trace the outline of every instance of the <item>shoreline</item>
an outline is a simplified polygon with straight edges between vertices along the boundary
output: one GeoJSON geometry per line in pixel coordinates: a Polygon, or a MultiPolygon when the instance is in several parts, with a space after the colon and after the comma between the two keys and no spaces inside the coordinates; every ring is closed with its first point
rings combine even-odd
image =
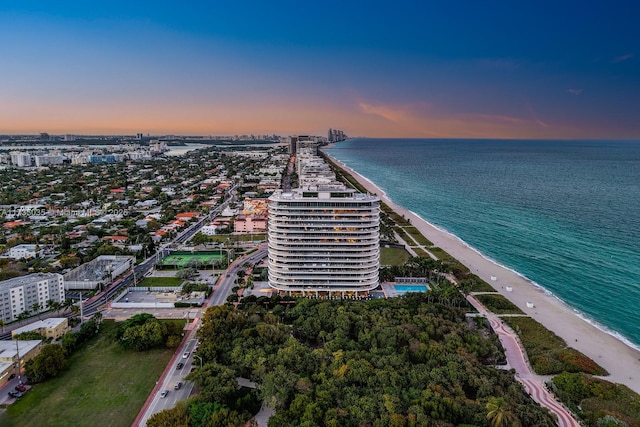
{"type": "Polygon", "coordinates": [[[567,345],[580,351],[607,370],[609,375],[601,378],[609,381],[626,385],[636,393],[640,393],[640,350],[623,341],[624,338],[615,336],[616,332],[602,329],[552,293],[523,275],[487,257],[455,235],[427,221],[415,213],[393,202],[386,193],[374,183],[328,153],[323,151],[334,162],[350,174],[365,188],[371,193],[377,194],[381,200],[397,213],[403,216],[436,246],[441,248],[495,288],[497,292],[519,307],[524,313],[537,321],[563,339],[567,345]],[[505,288],[509,286],[512,290],[508,292],[505,288]]]}

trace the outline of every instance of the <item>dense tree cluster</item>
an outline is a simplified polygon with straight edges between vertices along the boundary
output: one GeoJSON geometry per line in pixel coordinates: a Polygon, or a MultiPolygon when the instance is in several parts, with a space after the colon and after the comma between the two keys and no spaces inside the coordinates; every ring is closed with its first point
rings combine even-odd
{"type": "Polygon", "coordinates": [[[70,354],[76,350],[85,342],[97,334],[99,330],[102,317],[102,313],[96,313],[91,319],[81,325],[80,329],[76,332],[73,331],[69,332],[62,337],[62,346],[67,353],[70,354]]]}
{"type": "Polygon", "coordinates": [[[39,354],[25,363],[25,373],[31,382],[37,383],[58,375],[61,371],[65,369],[67,365],[66,354],[65,350],[58,344],[45,344],[39,354]]]}
{"type": "Polygon", "coordinates": [[[242,375],[259,383],[261,399],[278,410],[269,422],[269,426],[445,426],[465,424],[488,427],[497,417],[526,425],[549,426],[556,425],[548,412],[534,403],[513,376],[513,372],[497,369],[493,366],[504,356],[499,342],[483,318],[465,318],[464,310],[429,301],[426,294],[410,294],[401,298],[369,301],[341,301],[299,300],[294,304],[245,304],[210,308],[205,315],[199,334],[201,342],[199,353],[206,365],[192,374],[204,401],[216,404],[234,394],[237,387],[233,378],[242,375]],[[503,397],[499,407],[492,406],[498,397],[503,397]]]}
{"type": "Polygon", "coordinates": [[[125,321],[120,325],[116,334],[116,339],[126,348],[138,351],[142,351],[165,346],[170,348],[174,348],[178,346],[181,340],[182,334],[182,324],[175,322],[162,322],[149,313],[142,313],[133,316],[125,321]]]}

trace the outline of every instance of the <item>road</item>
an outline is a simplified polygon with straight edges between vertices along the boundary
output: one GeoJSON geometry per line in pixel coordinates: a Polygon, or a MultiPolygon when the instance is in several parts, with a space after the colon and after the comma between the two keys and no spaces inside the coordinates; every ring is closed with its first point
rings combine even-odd
{"type": "Polygon", "coordinates": [[[257,251],[238,259],[231,264],[224,275],[220,279],[217,287],[209,301],[208,306],[224,305],[227,301],[227,297],[231,294],[231,290],[234,286],[234,282],[239,271],[244,269],[244,264],[249,263],[253,265],[257,264],[262,259],[267,256],[267,244],[262,242],[259,246],[257,251]]]}
{"type": "MultiPolygon", "coordinates": [[[[177,350],[151,394],[134,425],[141,427],[146,426],[146,421],[154,414],[163,410],[172,408],[179,400],[186,399],[193,389],[193,384],[182,379],[189,373],[194,363],[197,367],[199,362],[198,356],[192,353],[197,341],[197,332],[200,322],[200,316],[197,316],[192,323],[192,328],[188,333],[183,343],[177,350]],[[173,387],[177,381],[183,381],[183,386],[181,390],[175,391],[173,387]],[[176,370],[176,364],[183,361],[185,365],[182,370],[176,370]],[[159,396],[163,390],[169,390],[167,397],[163,398],[159,396]],[[183,356],[184,352],[190,352],[189,357],[184,360],[183,356]]],[[[244,256],[231,263],[225,274],[221,276],[219,282],[204,308],[211,306],[217,306],[225,304],[233,286],[238,271],[244,268],[247,263],[254,265],[267,256],[267,243],[261,243],[255,252],[244,256]]]]}
{"type": "Polygon", "coordinates": [[[192,354],[197,343],[196,332],[196,327],[188,333],[184,346],[179,348],[180,352],[174,355],[163,375],[154,389],[152,395],[153,397],[151,401],[147,401],[145,412],[139,422],[138,426],[145,426],[148,419],[154,414],[163,410],[173,408],[177,402],[188,398],[193,389],[194,384],[184,379],[191,371],[193,365],[199,366],[200,362],[197,355],[192,354]],[[173,389],[177,382],[183,382],[183,386],[178,390],[173,389]],[[178,363],[184,363],[183,369],[177,369],[178,363]],[[168,393],[165,398],[161,397],[161,393],[166,390],[168,393]],[[183,355],[186,351],[190,354],[185,359],[183,355]]]}

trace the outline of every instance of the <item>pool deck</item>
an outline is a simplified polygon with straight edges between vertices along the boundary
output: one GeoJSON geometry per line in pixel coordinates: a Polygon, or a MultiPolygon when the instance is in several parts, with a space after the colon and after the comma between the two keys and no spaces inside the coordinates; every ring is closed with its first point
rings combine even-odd
{"type": "Polygon", "coordinates": [[[395,282],[384,282],[380,284],[383,292],[386,298],[390,298],[400,296],[406,293],[411,292],[425,292],[430,289],[428,285],[423,283],[418,283],[414,284],[406,283],[398,284],[395,282]],[[422,290],[417,290],[418,287],[422,288],[422,290]],[[414,288],[412,289],[402,289],[404,288],[414,288]]]}

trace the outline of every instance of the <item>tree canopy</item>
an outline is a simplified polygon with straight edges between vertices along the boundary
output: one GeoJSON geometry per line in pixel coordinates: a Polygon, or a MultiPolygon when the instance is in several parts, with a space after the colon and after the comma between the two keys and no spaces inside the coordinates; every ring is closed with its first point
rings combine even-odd
{"type": "Polygon", "coordinates": [[[431,302],[425,294],[409,294],[401,298],[367,301],[326,301],[301,299],[294,304],[243,303],[237,308],[226,306],[209,308],[203,319],[203,325],[198,332],[201,343],[198,353],[206,364],[190,375],[201,390],[200,400],[237,409],[238,391],[232,379],[238,376],[249,378],[259,384],[260,398],[276,409],[269,426],[407,426],[472,424],[478,426],[489,426],[497,417],[524,425],[551,426],[555,424],[548,411],[536,405],[515,379],[512,371],[496,369],[494,365],[504,357],[498,340],[484,319],[464,317],[465,310],[435,301],[431,302]],[[501,410],[489,416],[498,397],[502,398],[501,410]]]}

